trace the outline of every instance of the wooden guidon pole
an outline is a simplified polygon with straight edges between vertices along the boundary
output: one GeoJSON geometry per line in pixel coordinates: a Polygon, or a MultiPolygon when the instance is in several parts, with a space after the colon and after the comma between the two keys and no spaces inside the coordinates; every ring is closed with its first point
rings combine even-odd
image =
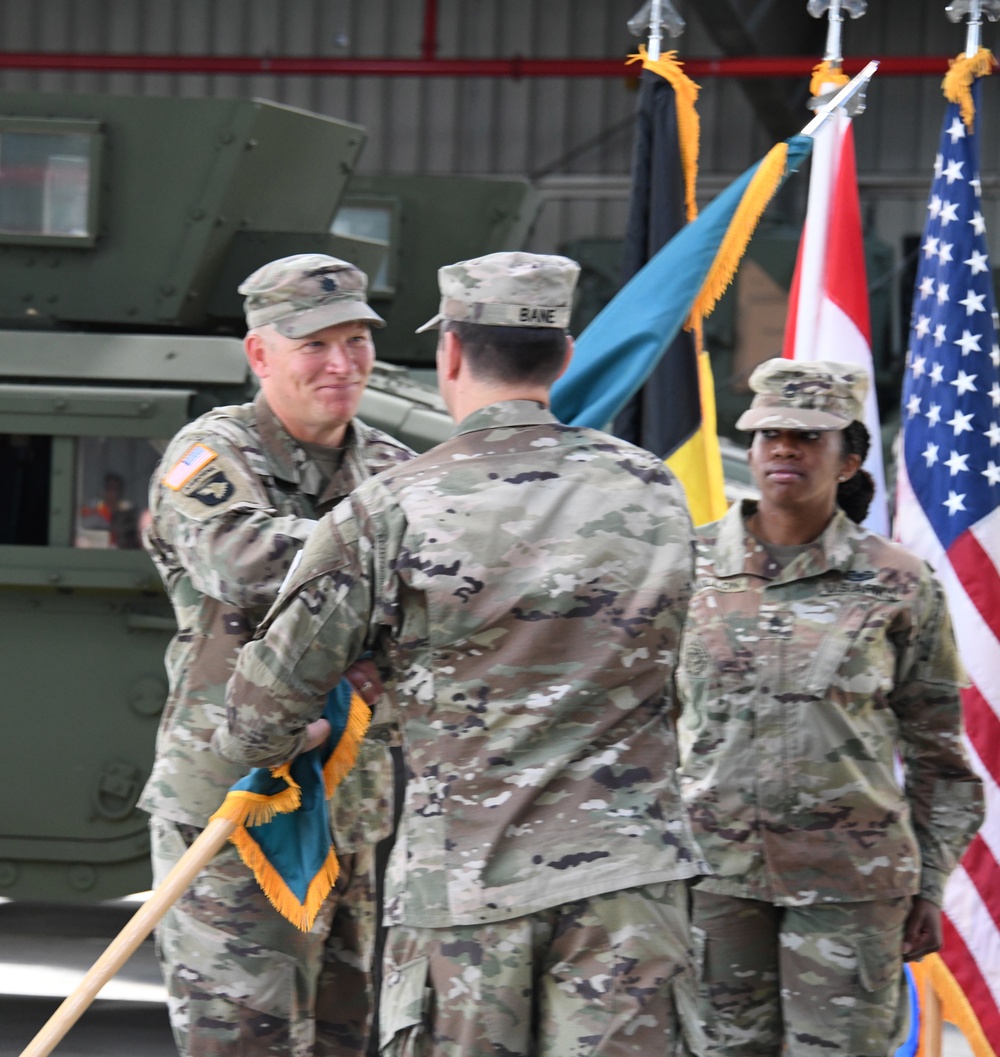
{"type": "Polygon", "coordinates": [[[167,911],[189,886],[195,877],[225,843],[235,829],[235,823],[225,819],[213,819],[167,875],[151,896],[137,911],[75,988],[21,1053],[20,1057],[47,1057],[91,1004],[101,989],[122,967],[167,911]]]}

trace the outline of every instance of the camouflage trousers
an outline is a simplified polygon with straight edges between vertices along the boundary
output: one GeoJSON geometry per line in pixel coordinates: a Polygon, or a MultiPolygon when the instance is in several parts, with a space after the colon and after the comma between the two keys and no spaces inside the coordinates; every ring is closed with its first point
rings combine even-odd
{"type": "MultiPolygon", "coordinates": [[[[365,1054],[373,1006],[371,973],[376,924],[373,853],[368,850],[340,857],[341,875],[308,934],[298,929],[277,914],[232,845],[227,843],[162,919],[156,930],[156,947],[167,989],[170,1019],[179,1053],[184,1057],[351,1057],[365,1054]]],[[[197,828],[153,816],[150,823],[154,884],[158,884],[200,832],[197,828]]]]}
{"type": "Polygon", "coordinates": [[[883,1057],[893,1053],[906,1035],[907,1007],[904,988],[901,992],[903,929],[911,901],[909,897],[888,900],[790,907],[707,892],[693,888],[692,927],[699,972],[699,1001],[711,1057],[779,1057],[883,1057]]]}
{"type": "Polygon", "coordinates": [[[690,958],[687,885],[674,881],[601,895],[507,920],[479,925],[427,928],[393,925],[388,930],[381,1001],[381,1054],[386,1057],[596,1057],[684,1057],[702,1052],[690,958]]]}

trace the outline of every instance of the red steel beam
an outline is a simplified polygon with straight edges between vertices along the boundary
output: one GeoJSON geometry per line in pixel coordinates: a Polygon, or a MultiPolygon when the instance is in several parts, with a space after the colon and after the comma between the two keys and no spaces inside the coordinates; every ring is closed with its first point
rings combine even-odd
{"type": "MultiPolygon", "coordinates": [[[[626,65],[624,60],[588,59],[528,59],[516,56],[503,59],[430,59],[263,56],[213,56],[15,52],[0,52],[0,70],[50,70],[116,73],[154,73],[304,76],[510,77],[514,79],[532,77],[637,77],[639,64],[626,65]]],[[[683,60],[685,72],[693,78],[800,78],[809,76],[817,60],[813,56],[756,56],[750,57],[691,58],[683,60]]],[[[927,76],[947,73],[949,56],[889,56],[880,59],[879,76],[927,76]]],[[[844,71],[851,75],[861,70],[869,59],[852,58],[844,60],[844,71]]]]}

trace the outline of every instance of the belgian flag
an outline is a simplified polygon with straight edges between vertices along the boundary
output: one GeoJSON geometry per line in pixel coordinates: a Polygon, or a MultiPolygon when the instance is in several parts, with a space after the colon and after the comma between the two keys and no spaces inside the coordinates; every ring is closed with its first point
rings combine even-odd
{"type": "Polygon", "coordinates": [[[761,214],[788,173],[795,171],[811,150],[812,138],[799,135],[779,144],[697,215],[695,192],[698,146],[697,87],[683,72],[672,52],[652,62],[642,48],[632,61],[643,61],[625,265],[632,272],[622,288],[579,336],[573,362],[553,390],[553,412],[564,422],[613,431],[664,458],[683,484],[696,525],[720,518],[726,509],[715,416],[714,387],[707,353],[701,348],[701,323],[729,285],[761,214]]]}

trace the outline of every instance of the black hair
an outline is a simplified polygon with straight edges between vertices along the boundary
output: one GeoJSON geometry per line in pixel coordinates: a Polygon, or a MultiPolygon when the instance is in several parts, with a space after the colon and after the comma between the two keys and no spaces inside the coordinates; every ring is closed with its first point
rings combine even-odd
{"type": "Polygon", "coordinates": [[[474,376],[482,381],[506,384],[523,383],[550,385],[558,376],[563,364],[567,346],[567,334],[561,328],[506,326],[447,320],[442,322],[441,329],[456,334],[474,376]]]}
{"type": "MultiPolygon", "coordinates": [[[[851,520],[860,525],[866,516],[875,492],[875,484],[871,475],[864,468],[860,468],[851,478],[839,484],[837,492],[837,503],[851,520]]],[[[867,427],[860,420],[853,420],[842,432],[842,456],[857,454],[863,463],[870,448],[871,439],[867,427]]]]}

